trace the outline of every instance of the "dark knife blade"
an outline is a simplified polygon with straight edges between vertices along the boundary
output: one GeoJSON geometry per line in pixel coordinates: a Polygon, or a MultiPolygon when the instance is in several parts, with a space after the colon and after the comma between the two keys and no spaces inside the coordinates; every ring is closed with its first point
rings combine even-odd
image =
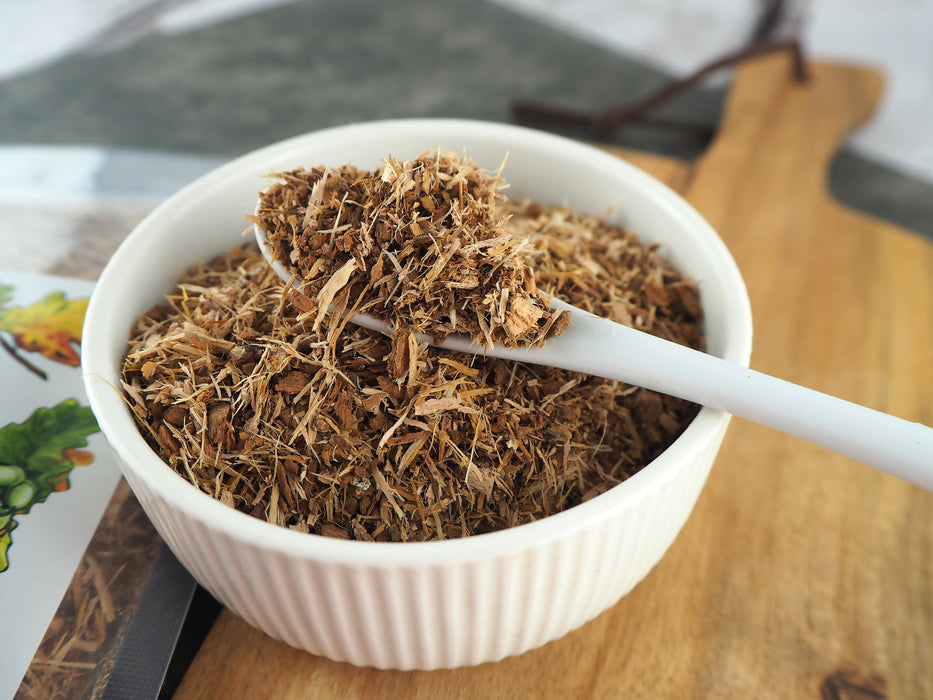
{"type": "Polygon", "coordinates": [[[107,700],[142,700],[159,697],[199,584],[181,565],[164,542],[161,546],[141,595],[139,603],[118,650],[109,679],[101,697],[107,700]]]}

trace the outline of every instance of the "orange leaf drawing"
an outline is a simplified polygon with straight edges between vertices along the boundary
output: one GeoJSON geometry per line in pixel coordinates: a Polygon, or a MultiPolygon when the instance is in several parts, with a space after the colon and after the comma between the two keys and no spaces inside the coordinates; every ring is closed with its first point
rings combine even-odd
{"type": "Polygon", "coordinates": [[[11,334],[16,345],[27,352],[37,352],[51,360],[71,366],[79,366],[80,358],[77,350],[80,345],[83,322],[89,299],[68,300],[62,292],[52,292],[36,303],[25,307],[11,307],[0,310],[0,331],[6,331],[11,334]]]}

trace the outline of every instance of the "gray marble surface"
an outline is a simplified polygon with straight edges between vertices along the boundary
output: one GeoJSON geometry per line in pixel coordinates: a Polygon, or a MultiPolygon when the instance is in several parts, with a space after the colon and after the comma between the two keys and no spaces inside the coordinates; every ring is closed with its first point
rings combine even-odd
{"type": "MultiPolygon", "coordinates": [[[[205,164],[235,156],[276,140],[326,126],[370,119],[412,116],[453,116],[509,122],[512,101],[531,98],[588,110],[632,101],[664,83],[670,76],[638,60],[625,57],[499,5],[481,2],[414,0],[381,3],[374,0],[346,0],[342,2],[300,2],[275,7],[225,23],[173,36],[155,35],[103,54],[83,53],[32,72],[0,81],[0,144],[75,145],[202,158],[205,164]]],[[[842,202],[933,237],[933,187],[849,152],[842,152],[831,170],[831,189],[842,202]]],[[[688,158],[696,157],[707,145],[700,137],[635,127],[616,138],[616,144],[688,158]]],[[[717,122],[725,89],[709,87],[694,90],[664,108],[663,113],[711,126],[717,122]]],[[[132,170],[98,177],[102,186],[118,186],[135,176],[132,170]]],[[[171,156],[150,166],[138,161],[132,166],[151,177],[171,156]]]]}

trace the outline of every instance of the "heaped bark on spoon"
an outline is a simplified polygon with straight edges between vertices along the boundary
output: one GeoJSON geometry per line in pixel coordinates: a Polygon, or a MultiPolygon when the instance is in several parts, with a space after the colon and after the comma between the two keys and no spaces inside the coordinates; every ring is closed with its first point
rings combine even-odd
{"type": "Polygon", "coordinates": [[[315,328],[319,326],[338,292],[349,285],[354,310],[390,320],[397,326],[440,339],[453,332],[471,336],[477,343],[513,346],[542,343],[547,337],[561,333],[569,315],[548,307],[548,297],[540,291],[524,254],[528,242],[510,234],[496,204],[504,199],[500,191],[501,179],[478,168],[471,160],[434,150],[409,161],[387,158],[381,171],[363,171],[351,165],[294,170],[273,175],[274,183],[262,194],[254,222],[264,230],[275,257],[302,280],[299,288],[316,303],[315,328]]]}

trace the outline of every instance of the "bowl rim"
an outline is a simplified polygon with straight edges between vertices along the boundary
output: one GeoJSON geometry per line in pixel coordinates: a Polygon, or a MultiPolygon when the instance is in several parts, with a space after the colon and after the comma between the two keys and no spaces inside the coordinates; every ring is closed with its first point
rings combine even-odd
{"type": "MultiPolygon", "coordinates": [[[[750,358],[752,329],[750,305],[742,276],[723,240],[688,202],[658,179],[616,156],[594,147],[562,136],[513,125],[464,119],[394,119],[355,123],[323,129],[285,139],[237,157],[193,181],[159,205],[136,226],[107,263],[95,287],[86,313],[82,346],[82,369],[88,398],[101,429],[126,474],[132,473],[131,483],[140,478],[152,492],[206,527],[246,544],[284,554],[335,563],[394,567],[461,562],[503,556],[567,537],[640,502],[672,480],[713,437],[726,429],[730,415],[704,406],[680,436],[661,455],[624,482],[581,504],[539,520],[494,532],[440,541],[414,542],[374,542],[336,539],[281,527],[240,512],[196,488],[164,463],[141,436],[119,389],[119,367],[113,369],[108,359],[108,337],[100,332],[106,325],[109,289],[120,282],[123,267],[137,256],[133,246],[158,228],[160,220],[181,204],[220,187],[247,168],[265,176],[260,164],[294,150],[336,138],[350,139],[375,130],[400,135],[440,130],[468,133],[475,138],[506,137],[533,148],[555,150],[587,161],[592,167],[621,174],[674,212],[708,244],[715,257],[720,281],[727,286],[734,325],[722,353],[730,361],[747,366],[750,358]]],[[[146,509],[148,496],[139,498],[146,509]]]]}

